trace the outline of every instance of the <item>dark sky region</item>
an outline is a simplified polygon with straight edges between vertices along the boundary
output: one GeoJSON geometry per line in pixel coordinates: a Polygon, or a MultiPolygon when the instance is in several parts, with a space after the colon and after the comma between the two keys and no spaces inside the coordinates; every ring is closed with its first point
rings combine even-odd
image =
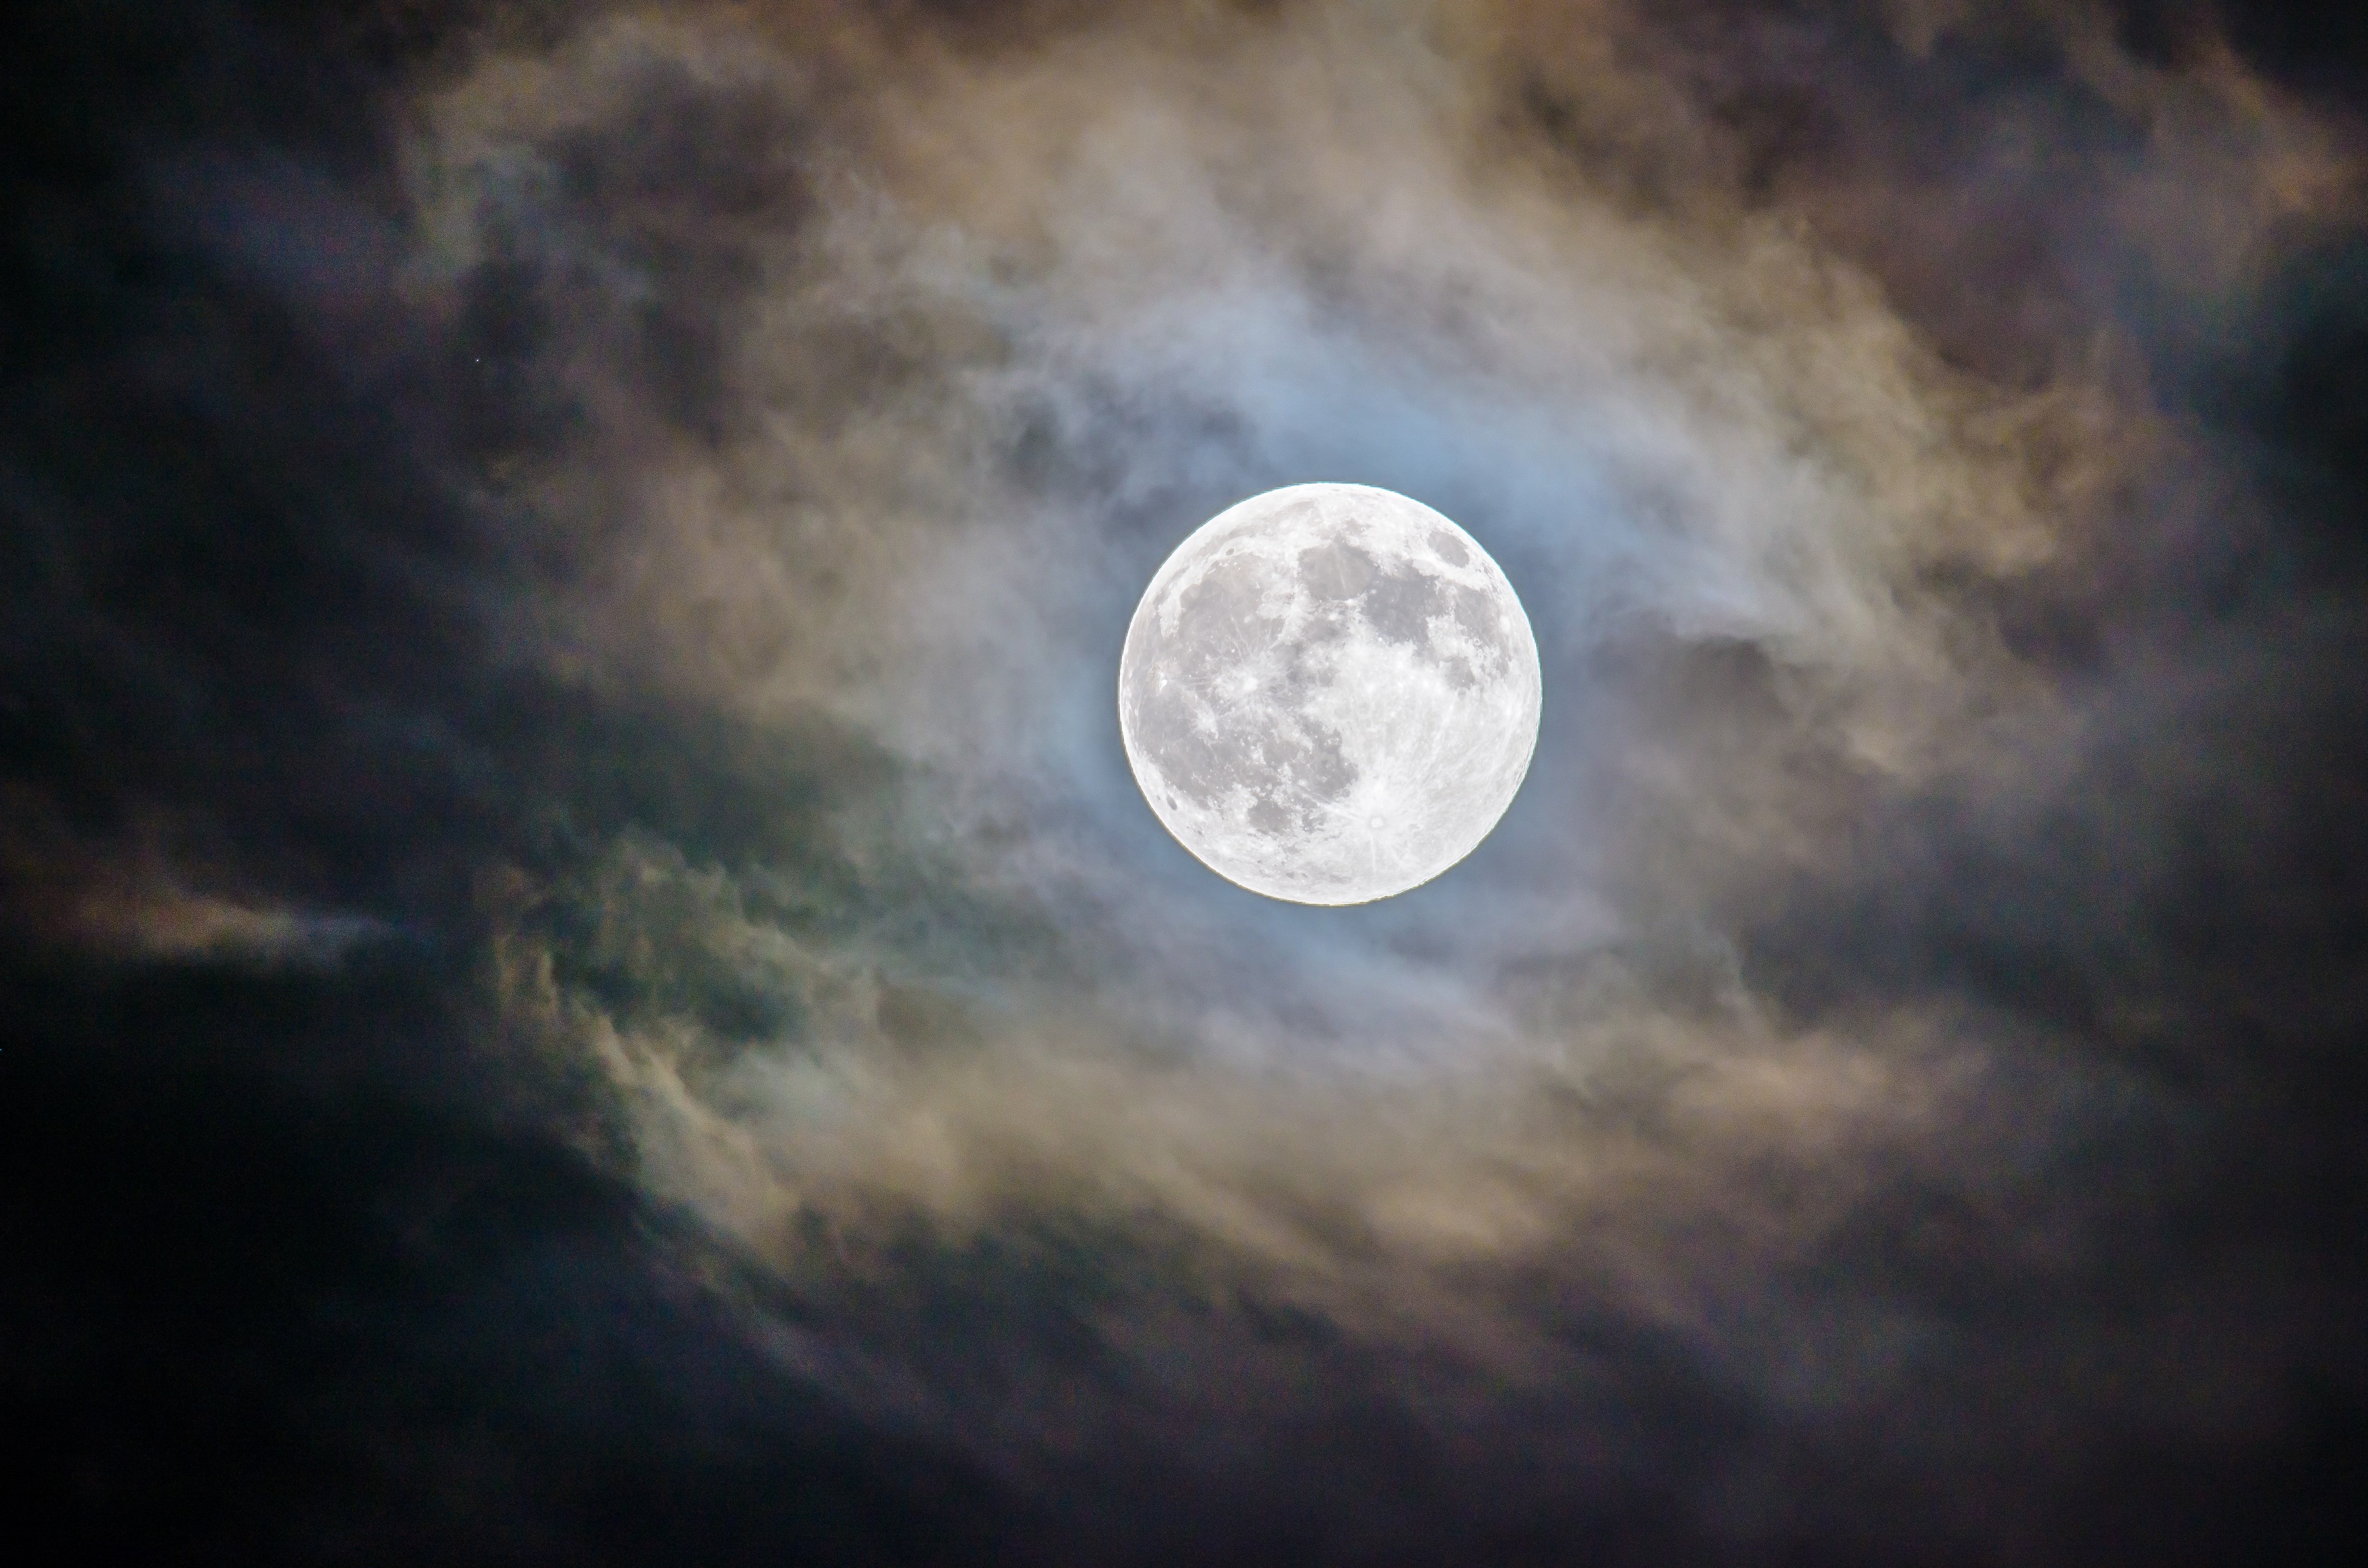
{"type": "Polygon", "coordinates": [[[2368,92],[2361,8],[1914,0],[1369,0],[1339,3],[89,4],[31,7],[0,61],[0,1353],[11,1534],[73,1560],[256,1564],[2169,1565],[2334,1560],[2368,1520],[2368,92]],[[1395,487],[1455,517],[1506,566],[1540,634],[1547,703],[1536,765],[1497,834],[1434,884],[1357,909],[1274,904],[1212,878],[1157,827],[1117,744],[1114,666],[1136,595],[1185,533],[1246,494],[1317,478],[1395,487]]]}

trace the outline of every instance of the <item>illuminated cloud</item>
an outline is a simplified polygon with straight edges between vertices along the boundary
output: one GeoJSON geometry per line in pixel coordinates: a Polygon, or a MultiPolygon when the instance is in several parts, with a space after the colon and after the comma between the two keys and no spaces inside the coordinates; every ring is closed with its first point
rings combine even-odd
{"type": "MultiPolygon", "coordinates": [[[[24,742],[9,920],[75,962],[418,990],[424,1024],[372,990],[321,1029],[406,1094],[548,1140],[632,1244],[521,1240],[470,1342],[550,1278],[612,1308],[699,1426],[731,1378],[976,1469],[1069,1559],[1555,1560],[1591,1542],[1662,1560],[2124,1560],[2192,1454],[2288,1455],[2316,1440],[2305,1393],[2357,1376],[2356,1290],[2293,1213],[2348,1182],[2356,945],[2358,559],[2343,534],[2346,381],[2306,347],[2359,317],[2357,126],[2205,15],[2060,5],[1690,6],[1505,4],[487,7],[382,80],[361,143],[178,146],[142,161],[137,227],[207,278],[106,362],[131,413],[85,415],[74,466],[6,483],[39,525],[6,719],[24,742]],[[1492,839],[1436,883],[1369,908],[1287,907],[1220,882],[1160,831],[1119,749],[1113,682],[1127,615],[1175,542],[1241,496],[1308,479],[1383,484],[1453,516],[1506,567],[1540,635],[1547,710],[1529,782],[1492,839]],[[2092,1551],[2067,1519],[2124,1460],[2142,1476],[2092,1551]]],[[[437,1436],[418,1474],[472,1470],[437,1436]]]]}

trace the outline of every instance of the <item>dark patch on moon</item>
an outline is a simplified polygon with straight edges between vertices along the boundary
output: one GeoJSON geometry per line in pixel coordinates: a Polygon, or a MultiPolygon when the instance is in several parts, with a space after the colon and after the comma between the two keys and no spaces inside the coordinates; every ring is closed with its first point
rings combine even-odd
{"type": "Polygon", "coordinates": [[[1199,731],[1192,714],[1181,703],[1155,701],[1144,704],[1135,725],[1143,744],[1156,757],[1163,776],[1180,796],[1204,807],[1224,797],[1233,771],[1215,743],[1199,731]]]}
{"type": "Polygon", "coordinates": [[[1419,644],[1428,641],[1429,619],[1444,610],[1440,602],[1440,580],[1410,569],[1381,575],[1365,593],[1363,603],[1368,622],[1381,638],[1392,643],[1419,644]]]}
{"type": "Polygon", "coordinates": [[[1281,630],[1281,620],[1260,613],[1267,585],[1258,560],[1250,555],[1235,555],[1219,560],[1195,585],[1179,597],[1177,633],[1179,650],[1200,673],[1212,673],[1252,649],[1271,645],[1281,630]]]}
{"type": "Polygon", "coordinates": [[[1438,530],[1429,535],[1429,543],[1434,553],[1451,565],[1460,567],[1467,564],[1469,554],[1463,544],[1452,535],[1443,530],[1438,530]]]}
{"type": "Polygon", "coordinates": [[[1294,825],[1294,818],[1288,807],[1271,792],[1257,800],[1247,812],[1247,820],[1253,828],[1269,836],[1278,836],[1294,825]]]}
{"type": "Polygon", "coordinates": [[[1487,593],[1460,585],[1446,585],[1450,589],[1450,611],[1456,623],[1482,648],[1489,651],[1499,668],[1510,653],[1502,617],[1487,593]]]}
{"type": "Polygon", "coordinates": [[[1354,546],[1338,540],[1301,551],[1298,559],[1301,577],[1311,595],[1320,602],[1334,602],[1356,599],[1366,592],[1379,572],[1377,564],[1369,553],[1354,546]]]}

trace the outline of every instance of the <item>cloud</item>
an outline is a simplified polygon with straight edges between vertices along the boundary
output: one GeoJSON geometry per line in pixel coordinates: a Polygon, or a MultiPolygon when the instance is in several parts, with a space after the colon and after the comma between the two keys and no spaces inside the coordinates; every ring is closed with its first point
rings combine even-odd
{"type": "MultiPolygon", "coordinates": [[[[377,161],[282,135],[142,156],[130,227],[199,280],[112,304],[97,383],[63,461],[15,442],[0,478],[27,523],[4,715],[26,812],[11,922],[169,971],[239,961],[331,974],[388,931],[434,933],[407,963],[497,1101],[666,1240],[581,1265],[586,1300],[685,1288],[700,1324],[650,1354],[675,1379],[725,1363],[973,1467],[1110,1561],[1184,1540],[1238,1559],[1296,1539],[1406,1560],[1565,1551],[2072,1558],[2077,1500],[2098,1487],[2173,1497],[2182,1464],[2273,1462],[2314,1442],[2309,1389],[2358,1376],[2348,1286],[2316,1268],[2352,1221],[2344,1144],[2358,839],[2343,755],[2358,625],[2343,438],[2263,392],[2351,304],[2298,262],[2357,222],[2353,131],[2199,23],[2177,48],[2081,6],[1501,6],[592,7],[455,27],[370,100],[377,161]],[[1242,494],[1310,478],[1387,484],[1454,516],[1506,565],[1541,635],[1548,708],[1531,781],[1492,841],[1437,883],[1371,909],[1287,908],[1218,883],[1161,833],[1123,767],[1112,690],[1126,617],[1168,549],[1242,494]]],[[[2220,1465],[2230,1519],[2271,1493],[2220,1465]]]]}
{"type": "MultiPolygon", "coordinates": [[[[2219,52],[2184,75],[2126,58],[2083,18],[1908,23],[1918,53],[1839,17],[1793,34],[1770,83],[1733,82],[1752,57],[1642,20],[1307,7],[1269,17],[1085,25],[979,56],[907,37],[848,46],[878,72],[869,109],[837,104],[763,21],[599,24],[549,58],[484,63],[434,101],[416,162],[456,257],[482,255],[494,230],[533,237],[599,328],[555,327],[541,369],[628,382],[588,396],[593,427],[637,453],[617,562],[584,596],[607,664],[756,718],[819,706],[873,737],[911,772],[826,829],[862,891],[827,917],[783,909],[763,871],[633,840],[554,897],[603,935],[547,951],[603,978],[534,989],[537,1016],[607,1063],[637,1111],[648,1178],[787,1270],[807,1269],[808,1229],[928,1224],[957,1244],[1028,1213],[1156,1217],[1360,1335],[1443,1336],[1508,1365],[1553,1366],[1558,1354],[1488,1269],[1577,1270],[1606,1309],[1665,1326],[1756,1393],[1792,1382],[1876,1402],[1942,1352],[1947,1319],[1827,1353],[1742,1329],[1904,1187],[1991,1213],[1975,1247],[2067,1249],[2112,1219],[2016,1189],[2095,1129],[2065,1105],[2126,1094],[2161,1118],[2183,1103],[1956,975],[1921,975],[1876,1006],[1804,1006],[1755,961],[1787,943],[1751,905],[1799,887],[1921,879],[1910,851],[1865,861],[1864,825],[1939,798],[2087,818],[2079,771],[2125,691],[2061,680],[1999,623],[2028,585],[2075,593],[2163,453],[2205,462],[2128,371],[2152,324],[2115,313],[2099,273],[2136,267],[2169,300],[2225,298],[2282,222],[2340,191],[2330,140],[2219,52]],[[1292,479],[1346,476],[1394,485],[1446,507],[1512,568],[1550,644],[1549,747],[1498,847],[1401,906],[1335,918],[1252,905],[1184,864],[1133,800],[1109,734],[1109,665],[1134,590],[1173,540],[1232,496],[1292,479]],[[693,434],[598,335],[680,302],[730,317],[697,351],[721,413],[693,434]],[[2055,60],[2008,99],[1973,96],[1959,124],[1918,127],[1899,93],[1967,91],[1987,25],[2055,60]],[[652,105],[775,128],[760,155],[712,138],[674,150],[641,131],[652,105]],[[2227,194],[2202,251],[2158,205],[2166,180],[2227,194]],[[1782,134],[1718,95],[1775,95],[1826,138],[1788,162],[1782,134]],[[1954,341],[2037,330],[2052,358],[1969,365],[1954,341]],[[1981,251],[1995,206],[2033,228],[2029,250],[1981,251]],[[1866,229],[1858,204],[1928,225],[1910,239],[1866,229]],[[1918,318],[1921,288],[1992,319],[1918,318]],[[1862,86],[1839,62],[1872,51],[1883,70],[1862,86]],[[755,193],[710,223],[703,193],[755,193]],[[2105,226],[2072,236],[2076,199],[2105,226]]],[[[2085,939],[2041,915],[2034,944],[2085,939]]]]}

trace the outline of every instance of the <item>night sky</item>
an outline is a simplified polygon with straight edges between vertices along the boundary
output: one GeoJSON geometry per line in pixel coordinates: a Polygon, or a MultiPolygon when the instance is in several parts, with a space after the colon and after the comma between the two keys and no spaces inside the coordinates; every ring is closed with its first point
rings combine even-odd
{"type": "Polygon", "coordinates": [[[12,1560],[245,1564],[1649,1565],[2172,1565],[2348,1559],[2368,1504],[2368,11],[2170,0],[1374,0],[118,3],[50,4],[0,36],[0,1381],[12,1560]],[[1143,585],[1192,528],[1247,494],[1311,480],[1384,485],[1454,517],[1504,566],[1539,636],[1545,717],[1522,793],[1470,859],[1405,896],[1349,909],[1277,903],[1218,880],[1162,831],[1127,771],[1114,708],[1118,651],[1143,585]]]}

